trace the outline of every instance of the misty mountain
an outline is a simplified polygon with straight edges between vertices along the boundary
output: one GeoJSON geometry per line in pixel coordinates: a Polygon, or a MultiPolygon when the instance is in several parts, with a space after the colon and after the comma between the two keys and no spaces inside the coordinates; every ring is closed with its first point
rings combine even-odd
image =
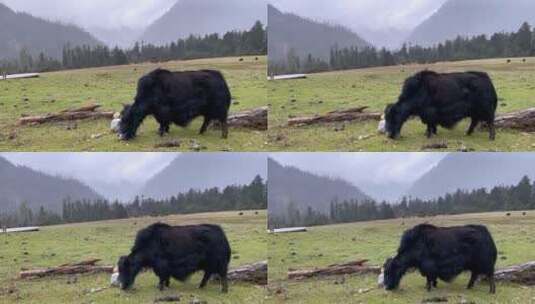
{"type": "Polygon", "coordinates": [[[345,180],[316,175],[301,170],[294,167],[283,166],[273,159],[268,159],[268,207],[270,214],[277,215],[285,215],[288,204],[293,203],[300,211],[305,211],[309,206],[313,209],[328,214],[330,207],[331,201],[336,198],[340,201],[351,199],[362,201],[370,198],[358,188],[345,180]]]}
{"type": "Polygon", "coordinates": [[[433,168],[414,183],[407,193],[408,196],[420,198],[435,198],[445,194],[454,192],[458,189],[470,190],[484,187],[489,188],[498,185],[510,185],[517,184],[523,176],[527,175],[531,178],[535,178],[535,154],[527,153],[470,153],[464,154],[454,153],[448,155],[433,168]]]}
{"type": "Polygon", "coordinates": [[[285,61],[288,53],[292,48],[303,61],[310,54],[316,58],[321,58],[328,61],[331,48],[337,45],[341,48],[350,46],[365,47],[371,45],[346,27],[326,23],[318,22],[290,13],[283,13],[272,5],[268,5],[268,49],[269,59],[275,62],[285,61]]]}
{"type": "Polygon", "coordinates": [[[87,30],[100,40],[104,42],[107,46],[112,47],[118,46],[122,48],[128,48],[132,47],[135,42],[143,32],[143,29],[136,29],[127,27],[115,28],[106,28],[95,27],[87,30]]]}
{"type": "Polygon", "coordinates": [[[138,40],[155,44],[163,44],[175,41],[181,38],[186,38],[191,35],[202,35],[216,33],[223,34],[230,31],[237,30],[249,30],[258,19],[265,25],[267,21],[266,12],[267,1],[261,0],[179,0],[172,8],[148,27],[138,40]]]}
{"type": "Polygon", "coordinates": [[[382,48],[384,47],[388,49],[395,50],[400,48],[407,37],[412,31],[406,29],[392,28],[371,29],[363,26],[359,26],[357,31],[362,38],[378,48],[382,48]]]}
{"type": "Polygon", "coordinates": [[[455,39],[458,35],[465,36],[473,36],[479,34],[485,34],[489,35],[499,32],[508,32],[517,31],[523,22],[535,23],[535,1],[531,0],[516,0],[512,1],[498,0],[449,0],[434,14],[414,29],[412,33],[407,40],[413,44],[428,45],[434,44],[449,39],[455,39]]]}
{"type": "Polygon", "coordinates": [[[214,153],[210,154],[198,153],[186,153],[178,156],[163,170],[147,181],[145,185],[139,194],[149,197],[156,198],[166,198],[193,189],[202,190],[214,187],[222,188],[232,184],[240,185],[250,184],[256,175],[261,175],[264,179],[267,175],[266,160],[266,156],[261,153],[214,153]]]}
{"type": "Polygon", "coordinates": [[[87,32],[77,26],[48,21],[22,12],[15,12],[0,2],[0,59],[11,58],[18,58],[20,51],[25,48],[34,56],[42,52],[47,56],[57,58],[61,58],[63,47],[69,43],[72,45],[89,45],[93,46],[101,43],[87,32]]]}
{"type": "Polygon", "coordinates": [[[36,209],[43,206],[48,210],[57,212],[61,212],[63,200],[69,196],[72,200],[81,199],[101,199],[102,196],[86,185],[74,179],[69,179],[45,174],[23,166],[15,166],[4,158],[0,156],[0,212],[7,212],[15,210],[22,203],[27,203],[30,208],[36,209]]]}

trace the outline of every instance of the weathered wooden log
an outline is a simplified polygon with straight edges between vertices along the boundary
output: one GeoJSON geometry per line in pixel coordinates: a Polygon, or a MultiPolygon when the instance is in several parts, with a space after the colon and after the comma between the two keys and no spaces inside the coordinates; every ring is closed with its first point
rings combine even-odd
{"type": "Polygon", "coordinates": [[[38,278],[50,276],[65,275],[79,274],[90,273],[113,273],[114,266],[83,265],[79,265],[75,266],[65,266],[55,267],[40,269],[29,270],[20,272],[20,279],[38,278]]]}
{"type": "Polygon", "coordinates": [[[244,265],[238,268],[230,269],[227,276],[230,281],[235,281],[251,283],[258,285],[267,285],[268,277],[268,265],[267,261],[264,261],[252,264],[244,265]]]}
{"type": "Polygon", "coordinates": [[[316,124],[339,122],[350,121],[362,121],[373,120],[380,121],[382,115],[381,113],[367,112],[363,112],[369,107],[364,106],[362,107],[354,108],[345,110],[333,111],[328,113],[324,115],[318,115],[310,117],[300,117],[292,118],[288,120],[288,126],[304,126],[316,124]]]}
{"type": "Polygon", "coordinates": [[[381,267],[377,266],[371,266],[365,265],[368,260],[361,260],[357,261],[343,264],[334,264],[323,268],[319,268],[303,270],[290,270],[288,273],[288,280],[302,280],[315,277],[320,277],[340,275],[351,274],[356,274],[360,275],[367,274],[381,274],[381,267]]]}
{"type": "Polygon", "coordinates": [[[80,261],[82,262],[70,263],[61,265],[58,267],[63,267],[80,266],[96,266],[94,265],[102,260],[100,259],[88,259],[90,260],[80,261]]]}
{"type": "Polygon", "coordinates": [[[535,260],[524,264],[511,266],[506,268],[498,269],[495,273],[495,279],[498,281],[504,281],[511,282],[523,285],[531,286],[535,286],[535,260]]]}
{"type": "Polygon", "coordinates": [[[83,111],[80,112],[63,112],[55,114],[49,114],[41,116],[35,116],[23,117],[19,119],[19,125],[41,124],[49,122],[69,121],[89,119],[100,119],[98,118],[113,119],[114,112],[83,111]]]}
{"type": "MultiPolygon", "coordinates": [[[[265,131],[268,127],[268,107],[262,107],[254,109],[236,113],[229,115],[227,120],[229,127],[238,128],[245,128],[265,131]]],[[[220,124],[216,123],[213,127],[220,128],[220,124]]]]}
{"type": "Polygon", "coordinates": [[[535,108],[531,108],[519,111],[500,115],[495,119],[495,123],[496,127],[501,128],[506,128],[519,130],[527,132],[535,132],[535,108]]]}

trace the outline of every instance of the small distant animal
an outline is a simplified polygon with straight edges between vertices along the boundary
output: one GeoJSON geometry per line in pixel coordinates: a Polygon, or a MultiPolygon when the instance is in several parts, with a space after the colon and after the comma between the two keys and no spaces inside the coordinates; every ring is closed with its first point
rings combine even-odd
{"type": "Polygon", "coordinates": [[[507,63],[511,63],[511,59],[509,59],[508,58],[507,63]]]}
{"type": "Polygon", "coordinates": [[[240,58],[239,61],[242,62],[244,61],[244,58],[240,58]]]}
{"type": "Polygon", "coordinates": [[[231,93],[223,76],[220,72],[212,70],[173,72],[162,69],[157,69],[142,77],[138,83],[137,94],[133,104],[125,105],[121,113],[121,121],[119,127],[119,137],[124,140],[130,140],[134,138],[140,125],[147,116],[152,115],[160,125],[159,134],[163,136],[170,131],[170,127],[172,123],[182,127],[187,127],[192,120],[200,116],[204,116],[204,121],[200,130],[200,134],[204,134],[212,121],[216,120],[221,123],[223,139],[228,137],[228,126],[227,122],[228,114],[231,103],[231,93]]]}
{"type": "Polygon", "coordinates": [[[231,255],[231,248],[222,228],[215,225],[172,226],[162,223],[156,223],[138,232],[133,246],[129,255],[120,257],[118,264],[119,275],[118,280],[123,291],[132,287],[139,272],[145,268],[152,269],[159,278],[159,290],[170,286],[170,277],[184,282],[191,274],[201,270],[205,272],[199,288],[204,288],[212,275],[217,274],[220,279],[222,293],[228,292],[228,281],[227,277],[228,267],[231,255]]]}
{"type": "Polygon", "coordinates": [[[506,213],[506,216],[511,216],[511,213],[506,213]]]}
{"type": "Polygon", "coordinates": [[[429,138],[437,134],[437,125],[451,129],[461,120],[468,117],[472,120],[466,135],[471,135],[480,122],[487,122],[489,129],[489,138],[494,141],[496,135],[494,123],[498,99],[495,88],[488,74],[481,72],[451,73],[438,73],[431,71],[422,71],[407,79],[403,85],[402,92],[398,99],[397,103],[388,105],[385,110],[385,127],[388,137],[395,139],[399,138],[403,124],[412,116],[418,116],[427,127],[425,135],[429,138]]]}
{"type": "Polygon", "coordinates": [[[525,212],[523,212],[522,215],[525,216],[528,214],[525,212]]]}
{"type": "Polygon", "coordinates": [[[384,285],[387,290],[393,290],[398,288],[401,280],[408,270],[412,268],[418,269],[422,276],[426,277],[427,281],[426,287],[428,291],[438,286],[438,278],[449,283],[463,271],[471,271],[471,277],[466,288],[471,289],[480,275],[487,276],[490,286],[490,293],[496,293],[494,277],[495,264],[497,259],[497,249],[490,233],[485,226],[477,225],[472,225],[452,227],[438,227],[428,224],[421,224],[403,233],[396,257],[387,259],[384,265],[384,285]]]}
{"type": "Polygon", "coordinates": [[[525,64],[526,60],[525,58],[521,60],[523,61],[521,62],[524,62],[525,64]]]}

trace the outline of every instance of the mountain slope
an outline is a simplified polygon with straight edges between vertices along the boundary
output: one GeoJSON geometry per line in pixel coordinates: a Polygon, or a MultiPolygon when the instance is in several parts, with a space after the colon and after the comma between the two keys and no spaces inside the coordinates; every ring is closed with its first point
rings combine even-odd
{"type": "Polygon", "coordinates": [[[264,179],[267,175],[266,162],[266,156],[261,153],[188,153],[180,155],[175,159],[163,170],[147,181],[140,194],[146,197],[159,198],[167,198],[173,195],[193,189],[202,190],[209,188],[216,187],[222,188],[229,185],[237,184],[242,185],[251,183],[253,179],[256,175],[261,175],[264,179]]]}
{"type": "Polygon", "coordinates": [[[185,38],[191,35],[202,35],[216,33],[222,34],[234,30],[241,30],[250,29],[258,19],[265,24],[267,23],[266,11],[266,0],[179,0],[171,9],[147,28],[140,38],[140,40],[150,43],[157,44],[163,44],[178,40],[180,38],[185,38]]]}
{"type": "Polygon", "coordinates": [[[508,32],[517,31],[523,22],[528,22],[532,24],[535,22],[535,1],[531,0],[516,0],[512,1],[496,0],[449,0],[435,13],[413,30],[407,41],[414,44],[427,45],[434,44],[449,39],[455,39],[458,35],[465,36],[472,36],[478,34],[491,34],[504,31],[508,32]]]}
{"type": "Polygon", "coordinates": [[[518,183],[523,176],[527,175],[531,178],[535,177],[535,167],[531,164],[535,164],[535,154],[525,153],[472,153],[462,154],[454,153],[447,156],[432,169],[415,182],[411,188],[407,193],[410,196],[421,198],[435,198],[444,194],[454,192],[458,189],[470,190],[485,187],[491,187],[497,185],[512,185],[518,183]]]}
{"type": "Polygon", "coordinates": [[[285,167],[274,160],[268,159],[268,207],[270,214],[277,215],[283,215],[287,211],[287,207],[291,202],[302,211],[307,209],[309,206],[313,209],[328,214],[331,201],[336,198],[340,201],[348,199],[364,200],[370,198],[355,186],[344,180],[320,176],[309,173],[293,167],[285,167]]]}
{"type": "Polygon", "coordinates": [[[57,212],[61,211],[63,199],[69,197],[74,200],[77,199],[101,199],[102,197],[91,188],[74,179],[69,179],[48,175],[23,166],[15,166],[4,158],[0,156],[0,212],[9,212],[15,210],[23,202],[27,203],[28,207],[36,209],[43,205],[47,210],[52,210],[57,212]]]}
{"type": "Polygon", "coordinates": [[[286,60],[288,52],[293,49],[298,56],[303,60],[310,54],[317,58],[328,60],[331,48],[336,45],[341,48],[352,46],[363,47],[371,45],[350,30],[344,27],[325,23],[321,23],[289,13],[284,13],[280,11],[272,5],[268,5],[268,52],[270,61],[278,62],[282,60],[286,60]]]}
{"type": "Polygon", "coordinates": [[[47,21],[43,19],[35,17],[25,13],[17,13],[0,2],[0,59],[5,58],[17,58],[21,49],[26,48],[31,54],[36,55],[42,52],[49,57],[60,58],[62,54],[63,47],[68,43],[72,45],[98,45],[100,42],[88,33],[76,26],[47,21]]]}

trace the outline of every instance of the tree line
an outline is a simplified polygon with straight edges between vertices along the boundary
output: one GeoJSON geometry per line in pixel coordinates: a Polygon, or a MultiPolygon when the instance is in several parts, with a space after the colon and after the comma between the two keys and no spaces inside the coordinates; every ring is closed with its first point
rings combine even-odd
{"type": "Polygon", "coordinates": [[[250,30],[240,31],[230,31],[222,35],[215,33],[202,36],[191,35],[185,39],[181,39],[161,46],[136,42],[132,48],[124,49],[117,47],[111,48],[102,45],[94,46],[83,45],[79,46],[65,45],[63,49],[61,59],[50,57],[41,52],[38,56],[33,57],[28,50],[23,48],[19,53],[19,58],[8,60],[0,60],[0,71],[8,73],[46,72],[59,70],[120,65],[144,62],[163,62],[173,60],[181,60],[218,57],[256,55],[265,55],[267,51],[267,35],[263,24],[258,20],[250,30]]]}
{"type": "Polygon", "coordinates": [[[452,61],[509,57],[535,56],[535,31],[528,22],[524,22],[517,32],[505,33],[496,33],[490,36],[484,35],[479,35],[471,37],[459,37],[432,46],[426,47],[404,44],[399,50],[391,51],[385,48],[379,49],[372,47],[361,48],[355,47],[340,48],[335,46],[330,50],[329,62],[316,58],[309,54],[306,58],[300,58],[291,48],[285,61],[270,62],[269,69],[269,75],[278,74],[311,73],[328,71],[386,66],[417,63],[426,64],[444,61],[452,61]]]}
{"type": "Polygon", "coordinates": [[[32,210],[26,203],[22,203],[16,212],[5,214],[0,214],[0,227],[22,227],[36,225],[40,226],[118,219],[148,216],[163,216],[175,214],[182,214],[239,210],[256,210],[267,209],[267,185],[261,176],[256,176],[249,185],[234,185],[228,186],[223,189],[215,188],[203,190],[196,190],[192,189],[187,192],[178,194],[166,199],[155,199],[136,196],[131,202],[125,204],[118,201],[111,202],[105,199],[91,200],[73,200],[69,198],[64,198],[61,213],[50,211],[43,206],[36,210],[32,210]]]}
{"type": "Polygon", "coordinates": [[[426,200],[404,196],[398,204],[389,204],[385,201],[379,203],[373,200],[366,200],[362,201],[352,200],[339,201],[335,199],[331,202],[329,212],[320,212],[309,207],[304,211],[298,209],[295,204],[291,203],[287,206],[287,211],[284,216],[269,216],[269,224],[271,228],[321,225],[390,219],[406,217],[426,217],[430,216],[502,211],[529,210],[535,210],[535,182],[531,181],[529,177],[524,176],[518,184],[511,186],[496,186],[491,189],[482,188],[469,191],[461,190],[446,194],[438,198],[426,200]]]}

